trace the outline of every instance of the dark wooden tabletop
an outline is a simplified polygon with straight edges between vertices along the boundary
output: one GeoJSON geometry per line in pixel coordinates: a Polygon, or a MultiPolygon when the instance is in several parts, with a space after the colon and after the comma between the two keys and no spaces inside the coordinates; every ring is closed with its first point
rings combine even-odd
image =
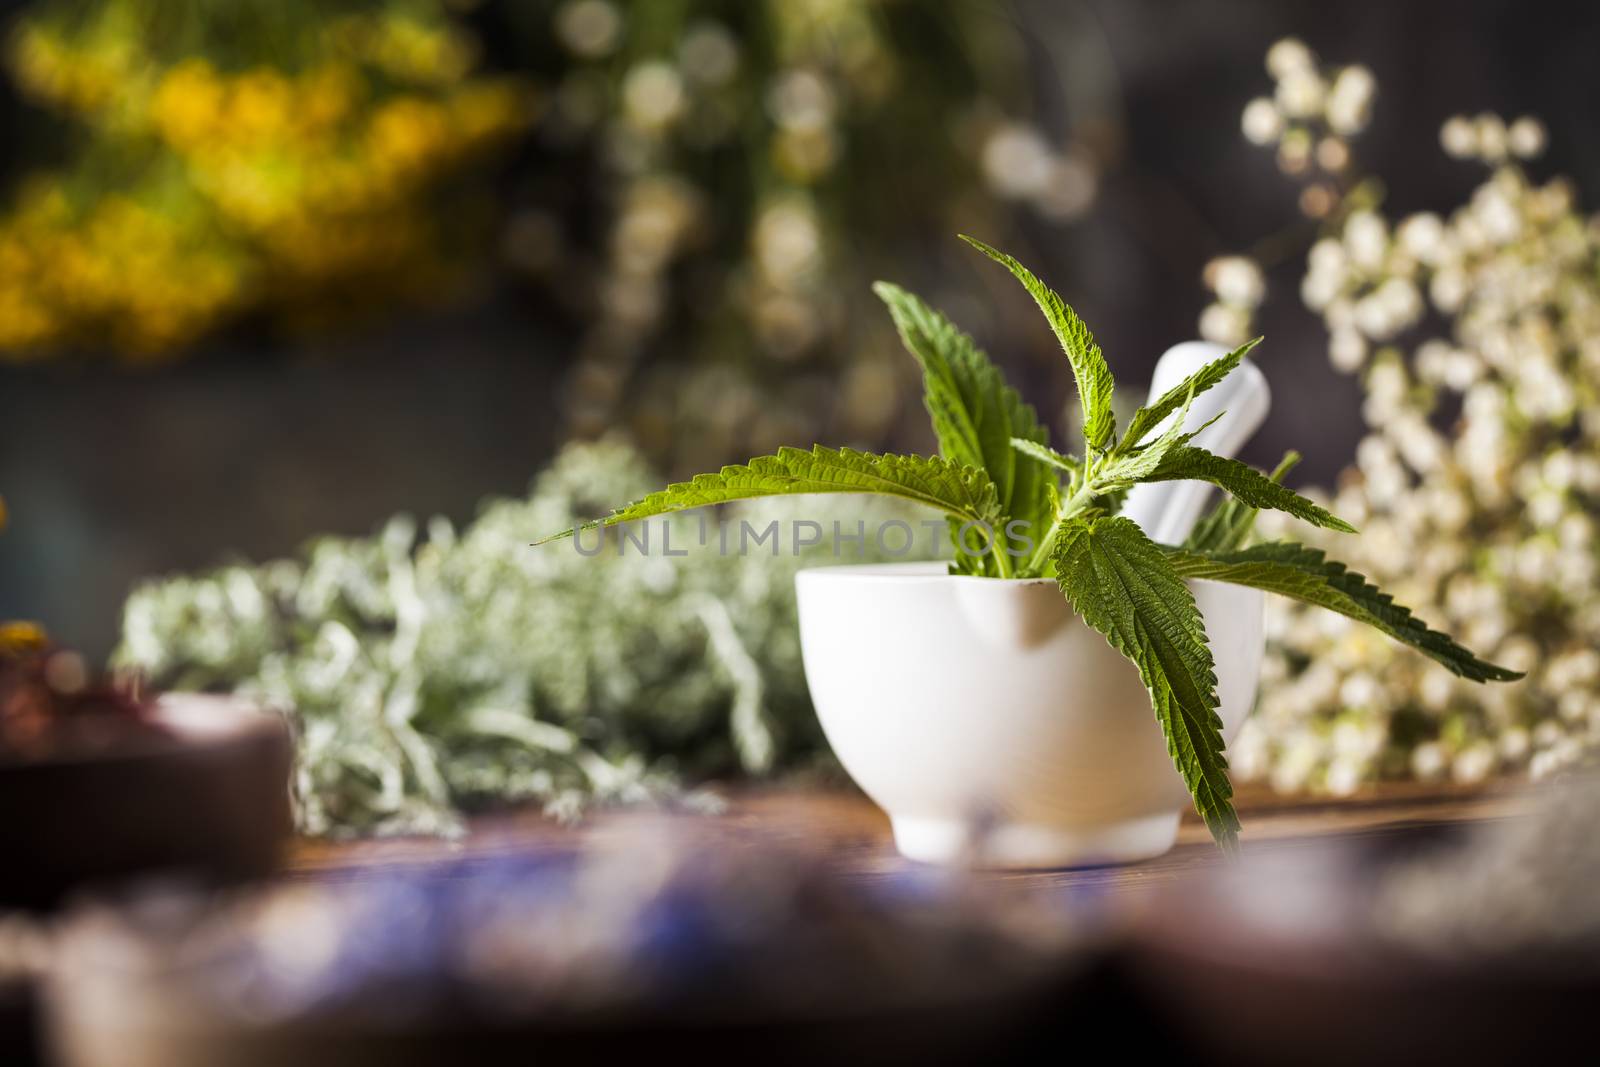
{"type": "MultiPolygon", "coordinates": [[[[569,846],[588,836],[639,832],[658,824],[700,832],[769,840],[823,849],[845,869],[868,875],[890,873],[909,864],[895,853],[884,814],[860,794],[843,790],[742,788],[726,793],[726,810],[718,815],[628,811],[600,812],[571,827],[558,824],[530,811],[476,819],[467,835],[454,841],[408,838],[346,842],[301,841],[294,848],[289,868],[300,875],[335,872],[356,877],[361,871],[447,858],[569,846]]],[[[1348,798],[1281,796],[1257,787],[1242,788],[1237,802],[1243,823],[1242,844],[1247,851],[1275,848],[1338,835],[1382,836],[1514,816],[1524,809],[1525,799],[1514,785],[1475,789],[1406,784],[1380,787],[1348,798]]],[[[1126,866],[1063,870],[981,873],[982,878],[1018,888],[1092,887],[1117,893],[1138,893],[1163,886],[1183,875],[1223,860],[1198,819],[1186,819],[1176,847],[1163,857],[1126,866]]]]}

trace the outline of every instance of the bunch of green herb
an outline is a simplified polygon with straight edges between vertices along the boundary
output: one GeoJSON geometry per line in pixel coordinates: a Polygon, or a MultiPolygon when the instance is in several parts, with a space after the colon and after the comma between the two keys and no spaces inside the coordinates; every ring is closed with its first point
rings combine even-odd
{"type": "Polygon", "coordinates": [[[1213,657],[1187,578],[1232,582],[1282,594],[1347,615],[1421,651],[1459,676],[1477,681],[1514,680],[1520,674],[1483,661],[1445,635],[1431,629],[1363,578],[1315,549],[1286,541],[1245,546],[1257,509],[1275,509],[1320,527],[1354,533],[1352,526],[1280,483],[1293,455],[1272,476],[1197,446],[1184,420],[1193,398],[1225,380],[1255,344],[1249,343],[1212,362],[1135,413],[1119,435],[1112,406],[1115,380],[1089,329],[1063,299],[1012,257],[971,239],[967,240],[1017,277],[1041,309],[1072,367],[1082,408],[1083,449],[1073,456],[1054,450],[1038,417],[966,335],[914,296],[886,282],[877,286],[908,348],[923,367],[926,401],[940,446],[940,456],[880,455],[827,447],[789,448],[649,494],[588,526],[610,525],[727,501],[779,495],[827,493],[879,493],[935,508],[947,515],[957,556],[952,569],[999,579],[1053,577],[1072,607],[1138,668],[1176,766],[1213,837],[1226,849],[1234,844],[1239,826],[1227,771],[1213,657]],[[1166,480],[1201,480],[1228,494],[1182,546],[1156,544],[1117,510],[1132,485],[1166,480]]]}

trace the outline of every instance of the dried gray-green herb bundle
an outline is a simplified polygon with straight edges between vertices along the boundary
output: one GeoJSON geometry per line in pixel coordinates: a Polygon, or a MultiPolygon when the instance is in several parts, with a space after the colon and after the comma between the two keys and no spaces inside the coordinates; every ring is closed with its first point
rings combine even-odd
{"type": "Polygon", "coordinates": [[[302,829],[313,834],[451,832],[465,809],[520,799],[541,802],[554,815],[570,815],[590,801],[640,802],[675,795],[680,784],[721,775],[759,775],[804,765],[827,752],[806,693],[794,621],[793,574],[801,565],[832,562],[832,540],[795,554],[790,520],[809,519],[831,534],[836,519],[847,534],[866,524],[865,544],[841,544],[840,562],[883,555],[870,531],[884,518],[922,519],[861,499],[809,498],[730,508],[720,517],[736,531],[743,519],[759,530],[779,518],[782,543],[720,553],[714,516],[703,548],[698,516],[651,520],[651,555],[614,543],[598,555],[582,555],[573,544],[529,547],[538,536],[595,517],[615,500],[640,496],[655,484],[654,474],[626,445],[603,443],[568,447],[537,481],[528,499],[491,501],[464,531],[436,517],[420,541],[413,521],[397,516],[374,538],[317,540],[299,558],[154,581],[135,590],[126,604],[116,666],[141,670],[159,687],[234,690],[291,713],[299,729],[296,792],[302,829]],[[670,525],[673,549],[687,555],[664,556],[658,539],[670,525]]]}
{"type": "Polygon", "coordinates": [[[1400,942],[1429,953],[1455,956],[1497,952],[1574,953],[1591,960],[1600,940],[1600,843],[1592,829],[1600,808],[1600,778],[1590,769],[1546,785],[1528,814],[1482,825],[1462,847],[1424,854],[1387,872],[1375,899],[1374,915],[1380,930],[1400,942]]]}

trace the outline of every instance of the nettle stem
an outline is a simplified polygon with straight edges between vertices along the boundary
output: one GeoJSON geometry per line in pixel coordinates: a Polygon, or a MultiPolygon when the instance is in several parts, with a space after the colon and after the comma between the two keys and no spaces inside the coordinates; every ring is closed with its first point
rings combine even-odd
{"type": "Polygon", "coordinates": [[[1060,534],[1066,523],[1086,510],[1091,502],[1102,490],[1094,481],[1095,468],[1092,459],[1086,459],[1082,476],[1073,478],[1071,491],[1058,508],[1055,518],[1044,539],[1028,561],[1026,573],[1032,575],[1041,573],[1044,563],[1050,558],[1060,534]]]}
{"type": "Polygon", "coordinates": [[[1003,532],[992,538],[991,545],[991,554],[995,561],[999,578],[1006,579],[1014,577],[1014,573],[1008,551],[1009,545],[1003,532]]]}

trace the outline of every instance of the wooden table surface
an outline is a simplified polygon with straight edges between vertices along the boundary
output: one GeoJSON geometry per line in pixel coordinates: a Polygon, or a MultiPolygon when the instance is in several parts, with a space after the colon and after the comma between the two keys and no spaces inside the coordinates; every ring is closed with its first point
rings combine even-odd
{"type": "MultiPolygon", "coordinates": [[[[361,872],[442,859],[571,846],[587,838],[671,829],[748,840],[754,838],[819,848],[845,869],[867,876],[891,873],[909,864],[894,852],[886,818],[873,804],[854,791],[772,789],[731,791],[724,814],[712,816],[631,811],[601,812],[574,826],[560,826],[531,811],[476,819],[469,834],[460,840],[400,839],[338,843],[306,840],[295,845],[289,869],[302,877],[329,874],[358,878],[361,872]]],[[[1242,844],[1247,851],[1277,848],[1340,835],[1382,836],[1514,816],[1524,810],[1527,801],[1514,784],[1477,789],[1395,784],[1345,798],[1278,796],[1260,788],[1244,787],[1237,799],[1243,825],[1242,844]]],[[[1020,888],[1091,887],[1116,893],[1140,893],[1165,885],[1186,874],[1222,861],[1201,823],[1192,817],[1184,822],[1177,847],[1161,858],[1125,866],[1067,870],[983,873],[982,878],[1020,888]]]]}

